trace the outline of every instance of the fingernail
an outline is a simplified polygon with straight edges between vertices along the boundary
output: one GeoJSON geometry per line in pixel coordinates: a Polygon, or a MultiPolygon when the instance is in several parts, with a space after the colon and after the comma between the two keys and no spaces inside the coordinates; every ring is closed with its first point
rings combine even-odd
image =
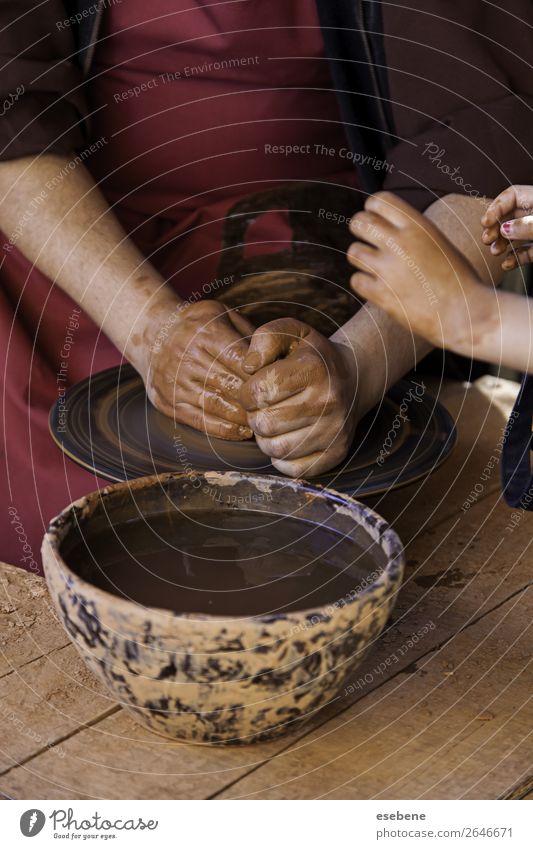
{"type": "Polygon", "coordinates": [[[512,226],[511,222],[506,222],[501,225],[501,231],[507,235],[510,235],[512,231],[512,226]]]}
{"type": "Polygon", "coordinates": [[[256,352],[252,352],[246,356],[243,364],[243,368],[247,371],[253,372],[260,366],[261,360],[260,355],[256,352]]]}
{"type": "Polygon", "coordinates": [[[239,435],[240,435],[244,438],[249,438],[253,435],[253,431],[249,428],[241,425],[238,430],[239,430],[239,435]]]}

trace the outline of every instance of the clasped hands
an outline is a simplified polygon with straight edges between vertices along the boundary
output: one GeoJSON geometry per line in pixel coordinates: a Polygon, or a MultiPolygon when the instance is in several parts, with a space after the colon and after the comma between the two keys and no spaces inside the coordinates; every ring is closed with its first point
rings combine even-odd
{"type": "Polygon", "coordinates": [[[312,476],[332,468],[344,459],[352,440],[356,423],[356,401],[353,388],[354,354],[349,346],[333,342],[303,322],[290,318],[272,321],[256,329],[239,313],[213,301],[202,301],[180,307],[175,322],[159,321],[149,326],[144,341],[150,352],[143,377],[150,401],[163,413],[212,436],[232,440],[248,439],[254,435],[259,446],[278,471],[292,477],[312,476]]]}

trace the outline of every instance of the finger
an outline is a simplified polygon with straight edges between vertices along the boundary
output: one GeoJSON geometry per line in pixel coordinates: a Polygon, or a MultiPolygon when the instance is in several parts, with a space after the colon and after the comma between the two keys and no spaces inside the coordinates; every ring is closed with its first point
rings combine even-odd
{"type": "MultiPolygon", "coordinates": [[[[501,241],[503,237],[502,229],[507,222],[497,222],[497,223],[483,230],[481,238],[484,244],[489,245],[496,241],[501,241]]],[[[529,217],[529,211],[523,210],[513,210],[513,218],[508,220],[514,220],[529,217]]],[[[507,241],[507,236],[504,237],[507,241]]]]}
{"type": "Polygon", "coordinates": [[[278,358],[291,352],[300,340],[309,333],[310,328],[302,322],[289,318],[285,318],[272,321],[262,326],[256,330],[251,338],[247,356],[244,365],[245,372],[252,374],[270,364],[274,363],[278,358]]]}
{"type": "Polygon", "coordinates": [[[242,338],[228,318],[224,316],[222,320],[218,320],[207,326],[209,330],[202,342],[205,351],[220,365],[242,378],[247,378],[243,366],[249,347],[248,341],[242,338]]]}
{"type": "Polygon", "coordinates": [[[500,228],[501,234],[505,239],[514,240],[533,240],[533,215],[526,215],[524,217],[513,219],[503,223],[500,228]]]}
{"type": "Polygon", "coordinates": [[[498,221],[497,223],[483,230],[481,238],[483,243],[487,245],[491,245],[494,241],[501,237],[500,234],[500,227],[498,221]]]}
{"type": "Polygon", "coordinates": [[[212,387],[204,384],[195,386],[192,383],[190,391],[187,394],[187,402],[203,411],[221,419],[238,424],[242,425],[250,430],[247,414],[243,407],[238,403],[223,396],[217,387],[212,387]]]}
{"type": "Polygon", "coordinates": [[[532,212],[531,206],[524,209],[516,208],[510,213],[510,218],[521,218],[531,214],[532,212]]]}
{"type": "Polygon", "coordinates": [[[415,220],[423,217],[410,205],[399,197],[388,191],[382,191],[370,196],[365,203],[365,209],[376,213],[385,219],[391,224],[397,227],[402,227],[415,220]]]}
{"type": "Polygon", "coordinates": [[[379,298],[380,290],[382,287],[380,281],[374,276],[361,272],[357,272],[350,277],[350,285],[351,289],[365,299],[375,301],[379,298]]]}
{"type": "Polygon", "coordinates": [[[214,437],[232,441],[240,441],[251,438],[253,434],[250,428],[227,421],[204,411],[188,403],[177,403],[173,411],[173,415],[175,420],[214,437]]]}
{"type": "Polygon", "coordinates": [[[516,252],[516,257],[519,265],[524,265],[529,263],[533,263],[533,246],[529,245],[522,248],[516,252]]]}
{"type": "Polygon", "coordinates": [[[486,227],[496,224],[500,220],[511,214],[517,209],[529,210],[533,209],[533,187],[521,185],[512,185],[503,191],[491,202],[481,220],[481,223],[486,227]]]}
{"type": "Polygon", "coordinates": [[[519,205],[517,201],[516,191],[514,186],[510,186],[499,194],[489,205],[481,219],[482,225],[486,227],[492,226],[512,212],[519,205]]]}
{"type": "Polygon", "coordinates": [[[380,259],[379,251],[361,242],[354,242],[349,248],[347,254],[347,259],[352,265],[365,271],[375,272],[380,259]]]}
{"type": "Polygon", "coordinates": [[[299,357],[296,361],[289,358],[264,368],[243,385],[240,397],[241,404],[248,412],[269,407],[300,393],[305,390],[315,375],[311,373],[313,367],[301,362],[299,357]]]}
{"type": "Polygon", "coordinates": [[[351,220],[350,225],[350,229],[353,234],[359,238],[372,245],[378,246],[383,243],[386,239],[393,237],[397,230],[383,217],[367,210],[363,210],[355,215],[351,220]]]}
{"type": "Polygon", "coordinates": [[[228,312],[228,317],[240,336],[249,342],[256,328],[249,320],[236,309],[233,309],[228,312]]]}
{"type": "Polygon", "coordinates": [[[272,465],[283,474],[293,478],[310,478],[328,471],[341,463],[344,458],[344,454],[342,450],[334,450],[325,452],[319,452],[294,460],[279,460],[273,457],[271,460],[272,465]]]}
{"type": "Polygon", "coordinates": [[[490,247],[490,253],[494,256],[498,256],[502,254],[507,252],[509,248],[509,242],[506,240],[504,240],[500,237],[492,243],[490,247]]]}
{"type": "Polygon", "coordinates": [[[505,271],[509,271],[513,269],[533,262],[533,246],[526,246],[509,255],[502,263],[502,269],[505,271]]]}
{"type": "Polygon", "coordinates": [[[208,386],[229,400],[235,400],[240,407],[240,394],[243,383],[242,377],[226,369],[205,351],[198,349],[192,354],[186,354],[173,364],[168,363],[162,374],[162,378],[165,384],[172,386],[173,390],[167,390],[167,394],[173,391],[178,393],[180,386],[185,393],[191,391],[196,392],[198,387],[208,386]]]}
{"type": "Polygon", "coordinates": [[[174,386],[174,392],[163,394],[158,387],[151,386],[147,390],[150,400],[159,411],[170,417],[175,417],[175,410],[182,405],[187,405],[218,419],[222,419],[227,422],[242,426],[244,430],[240,436],[236,434],[235,438],[249,438],[254,434],[248,423],[247,414],[239,404],[225,399],[214,389],[199,386],[189,382],[174,386]]]}
{"type": "Polygon", "coordinates": [[[272,459],[283,460],[294,460],[322,451],[327,448],[329,443],[334,440],[335,435],[325,436],[323,431],[316,427],[305,427],[300,429],[271,438],[264,438],[256,434],[256,441],[262,452],[272,459]]]}
{"type": "Polygon", "coordinates": [[[482,238],[482,242],[492,248],[493,245],[499,249],[503,250],[507,250],[509,246],[509,240],[503,237],[500,228],[499,224],[494,227],[492,227],[487,230],[483,231],[482,238]]]}
{"type": "MultiPolygon", "coordinates": [[[[502,228],[506,222],[498,223],[482,231],[482,242],[487,245],[491,245],[493,242],[498,241],[507,246],[508,237],[503,238],[502,228]]],[[[528,217],[529,213],[519,210],[515,210],[513,214],[513,219],[508,220],[514,220],[528,217]]]]}
{"type": "Polygon", "coordinates": [[[331,412],[331,405],[328,401],[315,404],[309,403],[303,393],[295,396],[298,400],[295,404],[292,397],[277,405],[255,410],[248,413],[248,424],[253,430],[256,437],[270,438],[298,430],[313,424],[317,419],[331,412]]]}
{"type": "Polygon", "coordinates": [[[218,392],[228,400],[236,401],[239,406],[241,406],[240,395],[242,388],[244,382],[242,378],[224,369],[215,361],[211,361],[205,371],[193,376],[185,383],[189,386],[191,385],[203,387],[208,387],[218,392]]]}
{"type": "Polygon", "coordinates": [[[259,372],[244,385],[241,392],[241,404],[248,412],[273,406],[291,397],[304,393],[299,401],[303,403],[307,402],[305,391],[317,386],[322,381],[326,380],[329,369],[328,364],[322,353],[309,346],[309,348],[263,369],[259,372]]]}
{"type": "Polygon", "coordinates": [[[510,271],[518,267],[519,264],[517,256],[513,254],[506,257],[503,261],[501,265],[502,269],[506,272],[510,271]]]}

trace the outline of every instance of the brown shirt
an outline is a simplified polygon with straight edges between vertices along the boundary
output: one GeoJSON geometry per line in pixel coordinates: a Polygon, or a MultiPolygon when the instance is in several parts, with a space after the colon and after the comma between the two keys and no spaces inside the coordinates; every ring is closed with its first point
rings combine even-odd
{"type": "Polygon", "coordinates": [[[50,0],[37,4],[36,0],[0,0],[0,159],[11,159],[44,152],[68,153],[84,143],[86,131],[83,120],[87,115],[87,107],[83,93],[83,75],[75,60],[75,46],[72,23],[65,26],[68,17],[63,0],[50,0]]]}
{"type": "MultiPolygon", "coordinates": [[[[453,192],[492,196],[508,184],[533,182],[533,74],[527,60],[532,54],[533,0],[512,0],[510,11],[476,0],[452,3],[448,0],[410,0],[409,5],[391,0],[382,6],[388,84],[394,128],[385,168],[377,162],[364,167],[377,169],[384,186],[423,209],[437,197],[453,192]]],[[[47,0],[36,5],[34,0],[0,0],[0,52],[2,61],[0,79],[0,160],[47,152],[65,153],[82,146],[88,132],[88,108],[83,93],[83,76],[76,54],[74,25],[67,22],[67,11],[61,0],[47,0]]],[[[93,3],[83,25],[87,28],[98,21],[97,6],[105,13],[106,2],[93,3]]],[[[334,15],[351,0],[338,0],[334,7],[320,4],[334,15]]],[[[339,12],[339,55],[346,39],[339,12]]],[[[355,61],[349,55],[338,65],[355,61]]]]}
{"type": "Polygon", "coordinates": [[[402,195],[420,209],[446,193],[494,196],[509,184],[533,184],[533,72],[530,65],[533,52],[533,0],[513,0],[505,5],[476,0],[390,0],[382,5],[390,97],[398,139],[387,160],[395,167],[385,180],[385,187],[402,195]]]}

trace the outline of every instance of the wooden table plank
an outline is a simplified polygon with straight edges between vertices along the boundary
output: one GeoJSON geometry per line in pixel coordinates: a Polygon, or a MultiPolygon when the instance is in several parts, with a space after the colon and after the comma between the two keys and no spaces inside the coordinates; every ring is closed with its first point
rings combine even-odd
{"type": "Polygon", "coordinates": [[[30,662],[0,679],[0,773],[24,761],[44,749],[50,749],[54,759],[64,757],[64,749],[58,743],[67,735],[79,729],[81,724],[92,721],[118,709],[114,701],[107,696],[73,646],[69,645],[30,662]]]}
{"type": "Polygon", "coordinates": [[[400,529],[405,544],[428,528],[433,527],[443,520],[459,513],[464,502],[473,496],[476,502],[500,489],[499,468],[497,464],[488,470],[487,465],[493,456],[499,459],[502,439],[512,407],[518,391],[518,383],[486,375],[472,384],[449,382],[441,387],[429,381],[427,388],[437,395],[454,417],[457,431],[457,444],[449,459],[429,477],[406,487],[366,500],[392,524],[400,529]]]}
{"type": "MultiPolygon", "coordinates": [[[[371,680],[340,697],[299,733],[270,744],[236,749],[186,746],[169,742],[141,729],[121,709],[102,719],[102,705],[89,699],[83,688],[73,689],[73,700],[63,726],[57,726],[54,713],[45,712],[40,734],[48,740],[67,738],[60,744],[66,756],[58,758],[52,750],[34,745],[21,748],[23,765],[8,769],[0,780],[1,791],[22,798],[198,798],[221,795],[228,785],[245,785],[247,774],[263,774],[270,759],[284,760],[290,749],[302,746],[329,723],[342,720],[359,700],[379,699],[385,682],[416,669],[417,659],[428,655],[465,626],[520,592],[532,577],[528,562],[533,516],[527,515],[512,533],[512,546],[506,527],[509,512],[497,499],[498,482],[497,471],[489,476],[479,500],[463,513],[460,509],[466,489],[471,490],[498,443],[517,387],[504,381],[494,387],[492,377],[481,386],[448,388],[459,412],[459,447],[451,461],[431,478],[432,486],[424,491],[416,486],[390,495],[379,507],[384,514],[387,503],[401,537],[408,540],[408,575],[392,622],[355,678],[370,674],[371,680]],[[415,645],[404,651],[410,637],[430,622],[436,623],[415,645]],[[475,431],[481,426],[481,435],[473,452],[466,428],[470,420],[475,431]],[[426,533],[414,535],[415,528],[426,522],[426,533]],[[449,493],[445,502],[438,495],[443,488],[449,493]],[[399,659],[386,665],[387,660],[396,654],[399,659]],[[462,468],[470,451],[466,471],[462,468]]],[[[14,644],[12,667],[40,654],[36,648],[22,650],[14,644]]],[[[62,640],[62,628],[53,622],[47,640],[62,640]]],[[[17,683],[13,677],[8,689],[12,699],[17,683]]],[[[34,713],[39,708],[28,703],[34,713]]]]}
{"type": "Polygon", "coordinates": [[[18,568],[3,563],[0,575],[0,677],[21,666],[56,649],[71,644],[62,625],[58,620],[42,578],[18,568]]]}
{"type": "Polygon", "coordinates": [[[531,763],[531,748],[523,744],[531,729],[531,675],[527,668],[531,661],[531,629],[523,629],[522,622],[531,620],[533,605],[530,592],[524,591],[427,655],[414,672],[402,671],[372,695],[366,697],[302,741],[220,795],[225,798],[393,798],[496,798],[514,783],[518,775],[531,763]]]}
{"type": "MultiPolygon", "coordinates": [[[[498,500],[494,495],[462,515],[459,532],[453,519],[422,535],[412,546],[411,566],[391,624],[355,677],[359,685],[338,698],[315,718],[315,725],[323,726],[334,715],[346,710],[355,702],[379,691],[387,680],[401,671],[415,669],[418,660],[488,610],[502,604],[507,598],[521,591],[531,578],[530,561],[514,556],[530,543],[533,517],[527,514],[513,533],[514,545],[501,547],[494,557],[491,537],[482,533],[476,540],[475,533],[498,500]],[[410,637],[433,621],[437,625],[409,648],[410,637]],[[448,577],[442,568],[454,563],[448,577]],[[386,665],[390,657],[398,659],[386,665]],[[471,543],[465,551],[465,540],[471,543]]],[[[237,749],[199,748],[170,743],[141,729],[121,712],[73,735],[61,745],[66,755],[59,763],[50,752],[41,753],[29,764],[12,770],[0,779],[0,789],[7,794],[23,798],[47,798],[34,795],[38,775],[39,792],[50,794],[48,798],[83,798],[88,796],[120,798],[143,798],[143,794],[164,798],[194,798],[216,794],[227,785],[284,749],[297,745],[296,741],[310,734],[312,729],[304,729],[297,735],[271,744],[237,749]],[[180,763],[179,770],[161,766],[163,757],[180,763]],[[89,759],[92,767],[83,771],[79,765],[89,759]],[[122,769],[120,785],[116,781],[116,769],[122,769]]],[[[506,512],[495,511],[491,524],[494,537],[505,532],[506,512]]],[[[80,711],[88,702],[82,690],[76,693],[81,702],[80,711]]],[[[84,721],[94,721],[96,716],[87,714],[84,721]]],[[[57,731],[54,724],[48,736],[57,731]]]]}
{"type": "Polygon", "coordinates": [[[494,493],[462,515],[459,521],[454,517],[415,539],[406,551],[408,562],[406,577],[390,622],[355,675],[356,687],[347,687],[345,694],[321,712],[321,718],[345,709],[353,702],[366,695],[404,667],[413,667],[420,657],[531,584],[533,577],[532,568],[533,514],[525,514],[522,521],[512,534],[513,546],[509,545],[505,528],[508,522],[507,511],[501,509],[498,495],[494,493]],[[411,636],[421,634],[413,646],[409,645],[411,636]],[[490,532],[482,526],[484,522],[488,524],[490,532]]]}
{"type": "Polygon", "coordinates": [[[89,728],[81,730],[62,744],[65,754],[63,760],[56,760],[51,752],[43,752],[30,762],[3,775],[0,779],[0,790],[13,798],[85,799],[90,798],[113,799],[191,799],[206,798],[231,782],[245,775],[265,758],[272,756],[284,746],[282,741],[257,746],[219,748],[206,746],[193,746],[167,740],[144,729],[122,710],[89,728]]]}
{"type": "Polygon", "coordinates": [[[500,798],[504,800],[526,800],[533,799],[533,768],[529,764],[526,769],[526,770],[520,778],[519,781],[506,790],[506,791],[500,798]]]}

